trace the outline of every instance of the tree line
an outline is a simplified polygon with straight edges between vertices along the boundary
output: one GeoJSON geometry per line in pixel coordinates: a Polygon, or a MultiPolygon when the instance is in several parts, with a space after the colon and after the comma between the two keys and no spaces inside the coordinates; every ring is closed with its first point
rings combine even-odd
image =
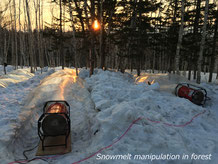
{"type": "Polygon", "coordinates": [[[37,66],[42,68],[46,66],[53,67],[57,66],[68,67],[86,67],[90,68],[90,76],[96,67],[106,69],[110,68],[119,70],[123,72],[127,69],[136,69],[138,77],[142,70],[158,70],[162,72],[178,73],[188,71],[188,78],[191,79],[191,72],[194,71],[194,78],[200,84],[200,72],[210,72],[209,81],[211,83],[213,73],[218,72],[217,51],[218,44],[217,39],[218,13],[216,1],[212,0],[49,0],[51,4],[55,5],[58,10],[54,11],[59,14],[53,14],[50,23],[45,19],[44,0],[7,0],[4,6],[0,8],[0,62],[14,65],[15,69],[19,66],[30,66],[32,73],[37,66]],[[93,23],[97,20],[101,28],[97,30],[93,28],[93,23]]]}

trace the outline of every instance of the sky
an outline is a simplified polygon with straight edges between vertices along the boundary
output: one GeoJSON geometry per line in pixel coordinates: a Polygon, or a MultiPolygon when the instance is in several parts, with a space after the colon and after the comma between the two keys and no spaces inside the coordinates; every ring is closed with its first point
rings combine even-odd
{"type": "MultiPolygon", "coordinates": [[[[54,15],[54,16],[59,17],[59,10],[58,6],[53,3],[49,3],[52,1],[50,0],[41,0],[41,2],[43,2],[43,11],[44,26],[46,22],[51,24],[52,20],[52,10],[54,15]]],[[[16,0],[15,0],[16,4],[17,16],[17,22],[18,23],[19,4],[19,1],[21,1],[21,25],[22,24],[23,24],[22,22],[24,22],[25,18],[24,19],[23,4],[22,2],[26,0],[16,0]]],[[[30,10],[32,19],[32,28],[35,28],[35,11],[33,2],[34,0],[28,0],[31,2],[30,5],[30,10]]],[[[4,9],[5,4],[7,4],[9,0],[0,0],[0,11],[4,9]]],[[[4,21],[6,21],[10,20],[10,7],[8,11],[7,9],[6,15],[4,21]]],[[[216,3],[218,7],[218,0],[210,0],[210,3],[216,3]]],[[[12,7],[13,8],[12,5],[13,0],[11,0],[11,9],[12,7]]],[[[67,30],[67,24],[65,29],[67,30]]],[[[18,27],[19,25],[17,23],[17,26],[18,27]]],[[[13,13],[13,9],[12,10],[12,14],[13,13]]],[[[38,0],[35,0],[36,1],[38,0]]]]}
{"type": "MultiPolygon", "coordinates": [[[[56,17],[58,13],[54,11],[58,11],[55,5],[55,4],[49,2],[52,0],[40,0],[43,1],[43,16],[44,22],[47,21],[45,22],[51,23],[52,14],[51,12],[53,7],[53,12],[56,17]]],[[[33,1],[35,0],[30,0],[30,5],[29,3],[31,16],[32,23],[31,23],[34,29],[35,26],[35,10],[33,1]]],[[[10,20],[10,6],[12,10],[12,14],[14,12],[13,7],[13,0],[10,1],[12,1],[11,4],[8,9],[4,16],[6,21],[10,20]]],[[[20,0],[21,1],[21,16],[20,14],[21,20],[21,24],[23,24],[22,21],[23,23],[25,19],[24,17],[24,13],[23,0],[20,0]]],[[[0,0],[0,10],[3,10],[8,2],[10,0],[0,0]]],[[[19,0],[16,0],[15,0],[16,4],[17,16],[17,20],[18,22],[19,8],[19,0]]]]}

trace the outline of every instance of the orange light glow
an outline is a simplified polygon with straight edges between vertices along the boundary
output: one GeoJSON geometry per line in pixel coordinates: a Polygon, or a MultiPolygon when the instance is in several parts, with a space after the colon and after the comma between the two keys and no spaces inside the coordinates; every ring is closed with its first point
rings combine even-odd
{"type": "Polygon", "coordinates": [[[60,89],[60,98],[61,100],[65,100],[64,95],[65,89],[67,85],[71,82],[72,83],[76,83],[76,82],[78,78],[76,74],[76,72],[74,69],[73,71],[69,69],[65,69],[64,71],[65,73],[64,78],[61,84],[59,85],[60,89]]]}
{"type": "Polygon", "coordinates": [[[47,113],[67,113],[66,107],[62,104],[60,103],[57,103],[50,105],[47,111],[47,113]]]}
{"type": "Polygon", "coordinates": [[[6,88],[6,86],[5,85],[0,83],[0,87],[6,88]]]}
{"type": "Polygon", "coordinates": [[[96,20],[95,20],[92,26],[95,31],[99,30],[100,28],[100,23],[96,20]]]}
{"type": "Polygon", "coordinates": [[[146,81],[148,78],[148,76],[143,76],[145,77],[137,77],[136,79],[137,83],[141,83],[146,81]]]}
{"type": "Polygon", "coordinates": [[[61,84],[60,85],[60,91],[61,89],[60,93],[61,99],[64,100],[64,90],[66,86],[67,82],[68,84],[69,78],[65,78],[61,84]]]}
{"type": "Polygon", "coordinates": [[[154,84],[155,82],[155,80],[152,80],[151,84],[154,84]]]}

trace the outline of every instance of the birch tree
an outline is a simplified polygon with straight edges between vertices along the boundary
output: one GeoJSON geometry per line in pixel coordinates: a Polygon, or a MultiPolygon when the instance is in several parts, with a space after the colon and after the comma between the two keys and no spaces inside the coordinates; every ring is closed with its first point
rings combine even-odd
{"type": "Polygon", "coordinates": [[[22,30],[21,23],[21,0],[19,0],[19,43],[20,47],[19,45],[20,57],[20,64],[21,66],[26,65],[24,51],[24,34],[20,31],[22,30]]]}
{"type": "Polygon", "coordinates": [[[18,59],[17,44],[17,23],[16,19],[17,21],[16,14],[16,4],[15,0],[13,0],[13,4],[14,14],[14,38],[15,52],[15,69],[17,69],[18,65],[18,59]]]}
{"type": "Polygon", "coordinates": [[[26,12],[28,20],[28,33],[29,33],[28,35],[29,49],[30,65],[31,68],[30,69],[31,73],[34,73],[33,64],[34,66],[33,55],[33,49],[32,44],[33,46],[32,41],[33,41],[32,32],[31,22],[30,15],[29,6],[29,2],[28,0],[24,1],[26,2],[26,12]]]}
{"type": "Polygon", "coordinates": [[[217,35],[218,21],[218,11],[216,11],[216,18],[214,28],[214,34],[213,41],[212,54],[210,66],[209,71],[210,71],[209,78],[209,82],[212,82],[212,79],[215,65],[216,61],[216,45],[217,35]]]}
{"type": "Polygon", "coordinates": [[[174,67],[176,71],[177,74],[179,74],[179,65],[180,55],[180,51],[182,43],[183,33],[184,29],[183,31],[184,21],[184,9],[185,11],[184,2],[186,0],[182,0],[181,15],[181,23],[179,31],[179,34],[177,46],[175,59],[175,63],[174,67]]]}
{"type": "Polygon", "coordinates": [[[40,24],[41,26],[40,19],[40,13],[41,15],[40,8],[40,0],[34,0],[35,16],[35,27],[36,31],[37,43],[37,55],[39,59],[39,65],[41,69],[41,73],[42,72],[43,64],[43,57],[41,47],[42,47],[41,44],[40,29],[40,24]]]}
{"type": "Polygon", "coordinates": [[[198,59],[197,64],[197,79],[196,81],[199,85],[201,81],[201,68],[203,57],[203,53],[205,44],[206,30],[208,16],[208,12],[209,0],[206,0],[205,8],[204,17],[204,22],[202,34],[202,37],[200,45],[200,50],[198,59]]]}

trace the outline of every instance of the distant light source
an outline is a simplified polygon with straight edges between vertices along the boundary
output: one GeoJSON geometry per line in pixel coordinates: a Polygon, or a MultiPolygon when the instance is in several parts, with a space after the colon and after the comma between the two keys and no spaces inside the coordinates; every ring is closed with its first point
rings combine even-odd
{"type": "Polygon", "coordinates": [[[98,20],[95,20],[92,26],[95,31],[99,30],[100,28],[100,22],[99,24],[98,20]]]}

